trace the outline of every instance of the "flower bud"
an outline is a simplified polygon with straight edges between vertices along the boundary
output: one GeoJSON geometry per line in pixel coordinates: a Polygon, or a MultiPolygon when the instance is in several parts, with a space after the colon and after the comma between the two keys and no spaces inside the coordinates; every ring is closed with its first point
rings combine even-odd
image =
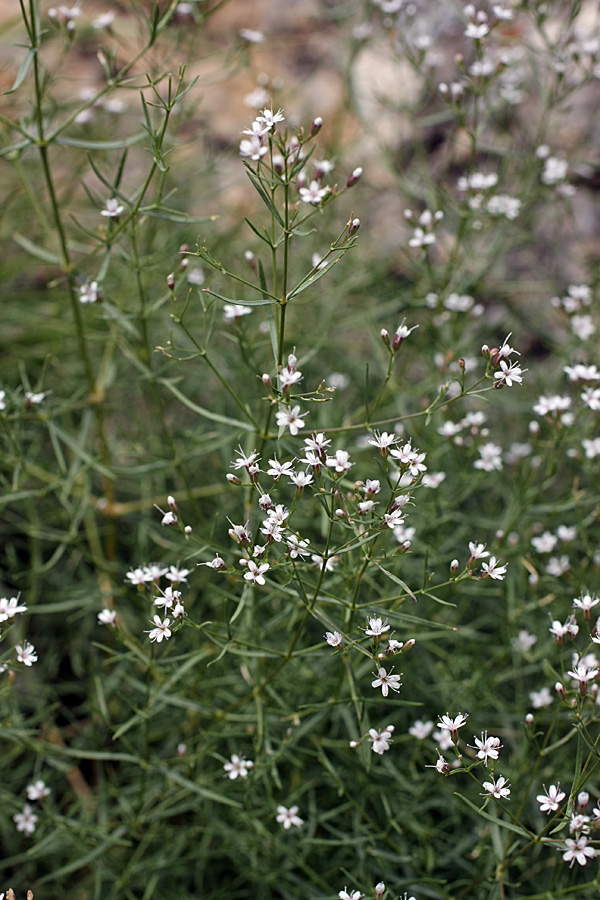
{"type": "Polygon", "coordinates": [[[457,559],[453,559],[450,564],[450,570],[451,574],[455,574],[459,569],[459,562],[457,559]]]}
{"type": "Polygon", "coordinates": [[[268,373],[264,373],[261,377],[262,383],[266,386],[270,388],[272,387],[272,384],[270,376],[268,373]]]}
{"type": "Polygon", "coordinates": [[[401,651],[402,653],[406,652],[414,647],[416,643],[416,639],[409,639],[409,640],[405,642],[403,646],[401,651]]]}
{"type": "Polygon", "coordinates": [[[481,352],[484,359],[489,360],[491,355],[489,347],[487,344],[483,344],[481,348],[481,352]]]}
{"type": "Polygon", "coordinates": [[[310,136],[313,137],[319,132],[323,124],[323,119],[321,116],[317,116],[313,121],[311,127],[310,136]]]}
{"type": "Polygon", "coordinates": [[[382,330],[381,328],[380,336],[384,344],[389,347],[390,345],[390,339],[389,332],[384,327],[382,330]]]}
{"type": "Polygon", "coordinates": [[[525,716],[525,721],[527,725],[532,725],[534,722],[534,718],[533,714],[529,713],[525,716]]]}
{"type": "Polygon", "coordinates": [[[342,518],[346,518],[347,514],[345,510],[338,507],[335,511],[335,516],[340,519],[342,518]]]}
{"type": "Polygon", "coordinates": [[[363,171],[362,167],[358,167],[353,170],[347,181],[346,187],[349,188],[356,184],[360,179],[362,175],[363,171]]]}
{"type": "Polygon", "coordinates": [[[462,357],[458,359],[458,364],[463,374],[465,373],[465,361],[462,357]]]}
{"type": "Polygon", "coordinates": [[[167,501],[169,508],[175,512],[179,511],[178,510],[177,504],[175,499],[172,495],[168,495],[167,501]]]}
{"type": "Polygon", "coordinates": [[[171,273],[167,276],[166,280],[168,288],[172,291],[174,290],[175,282],[174,275],[175,274],[171,273]]]}
{"type": "Polygon", "coordinates": [[[186,744],[184,743],[180,743],[177,747],[177,754],[179,758],[181,758],[185,756],[186,752],[186,744]]]}
{"type": "Polygon", "coordinates": [[[381,900],[379,899],[382,898],[385,891],[385,883],[382,881],[375,886],[375,893],[377,900],[381,900]]]}
{"type": "Polygon", "coordinates": [[[349,222],[348,229],[348,235],[351,236],[357,232],[360,226],[360,221],[358,218],[354,218],[349,222]]]}
{"type": "Polygon", "coordinates": [[[585,812],[586,807],[589,801],[589,792],[583,791],[578,794],[577,799],[577,804],[578,812],[581,813],[585,812]]]}
{"type": "Polygon", "coordinates": [[[554,688],[559,697],[564,700],[566,697],[566,693],[564,687],[561,682],[557,681],[555,684],[554,688]]]}
{"type": "Polygon", "coordinates": [[[237,485],[241,485],[241,481],[239,477],[232,473],[227,473],[226,478],[226,479],[230,484],[237,485]]]}
{"type": "Polygon", "coordinates": [[[192,532],[192,527],[188,525],[184,527],[184,532],[186,535],[190,535],[192,532]]]}
{"type": "Polygon", "coordinates": [[[360,746],[360,741],[350,741],[349,744],[350,748],[354,749],[360,746]]]}

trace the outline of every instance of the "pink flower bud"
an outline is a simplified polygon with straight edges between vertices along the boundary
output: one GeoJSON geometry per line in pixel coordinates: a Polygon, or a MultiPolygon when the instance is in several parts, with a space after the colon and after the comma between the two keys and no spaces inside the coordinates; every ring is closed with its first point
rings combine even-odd
{"type": "Polygon", "coordinates": [[[357,218],[353,218],[350,222],[348,226],[348,232],[349,236],[355,234],[358,230],[360,226],[360,220],[357,218]]]}
{"type": "Polygon", "coordinates": [[[230,484],[239,485],[242,483],[239,477],[232,473],[228,473],[227,472],[226,479],[230,484]]]}
{"type": "Polygon", "coordinates": [[[172,291],[174,290],[175,282],[174,275],[175,274],[171,273],[167,276],[166,280],[168,288],[172,291]]]}
{"type": "Polygon", "coordinates": [[[564,687],[561,682],[557,681],[555,684],[555,691],[558,695],[563,701],[566,697],[566,693],[564,687]]]}
{"type": "Polygon", "coordinates": [[[589,792],[583,791],[578,794],[577,799],[577,804],[578,812],[582,813],[584,812],[589,801],[589,792]]]}
{"type": "Polygon", "coordinates": [[[353,171],[349,177],[346,185],[348,189],[358,182],[362,175],[363,171],[362,167],[356,167],[353,171]]]}
{"type": "Polygon", "coordinates": [[[403,646],[401,651],[402,653],[406,652],[416,645],[416,640],[414,639],[409,639],[409,640],[405,642],[403,646]]]}
{"type": "Polygon", "coordinates": [[[313,137],[319,132],[323,124],[323,119],[320,115],[312,121],[310,136],[313,137]]]}

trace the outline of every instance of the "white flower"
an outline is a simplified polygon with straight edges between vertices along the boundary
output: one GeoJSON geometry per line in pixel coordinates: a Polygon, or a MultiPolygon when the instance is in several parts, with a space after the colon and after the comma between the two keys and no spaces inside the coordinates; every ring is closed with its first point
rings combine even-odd
{"type": "Polygon", "coordinates": [[[311,181],[308,188],[302,187],[298,190],[302,201],[316,205],[318,205],[330,191],[329,186],[321,187],[318,181],[311,181]]]}
{"type": "Polygon", "coordinates": [[[264,41],[265,37],[263,33],[259,31],[246,28],[239,29],[239,36],[244,40],[250,43],[260,43],[264,41]]]}
{"type": "Polygon", "coordinates": [[[124,210],[124,205],[120,204],[118,198],[111,198],[106,201],[105,208],[101,212],[102,216],[111,218],[118,217],[124,210]]]}
{"type": "Polygon", "coordinates": [[[289,808],[289,809],[282,805],[277,805],[277,812],[276,821],[283,825],[284,830],[289,830],[292,826],[296,827],[300,827],[304,824],[304,820],[297,815],[299,807],[295,805],[289,808]]]}
{"type": "Polygon", "coordinates": [[[167,526],[176,525],[178,520],[176,515],[172,511],[168,511],[168,512],[164,514],[161,523],[163,526],[167,526]]]}
{"type": "Polygon", "coordinates": [[[540,811],[548,813],[558,811],[561,801],[565,799],[566,795],[563,791],[560,790],[560,782],[556,785],[550,785],[548,789],[544,786],[545,794],[537,795],[536,799],[540,805],[540,811]]]}
{"type": "Polygon", "coordinates": [[[409,727],[408,732],[414,737],[420,740],[426,739],[434,728],[434,723],[431,721],[424,722],[421,720],[417,720],[413,725],[409,727]]]}
{"type": "Polygon", "coordinates": [[[352,891],[348,892],[346,887],[338,892],[338,897],[342,900],[360,900],[364,895],[357,890],[352,891]]]}
{"type": "Polygon", "coordinates": [[[160,615],[155,615],[153,618],[153,622],[156,627],[148,631],[147,632],[151,641],[160,643],[164,639],[169,639],[173,631],[169,628],[170,620],[167,616],[161,623],[160,615]]]}
{"type": "Polygon", "coordinates": [[[586,314],[584,315],[573,315],[570,320],[573,333],[582,341],[586,341],[596,332],[596,328],[590,315],[586,314]]]}
{"type": "Polygon", "coordinates": [[[16,615],[24,613],[28,608],[24,605],[19,605],[19,597],[13,597],[11,598],[0,598],[0,622],[6,621],[7,619],[12,618],[16,615]]]}
{"type": "Polygon", "coordinates": [[[470,557],[469,562],[470,563],[478,559],[481,559],[489,557],[489,552],[485,549],[486,545],[481,543],[469,542],[470,557]]]}
{"type": "Polygon", "coordinates": [[[27,796],[30,801],[34,801],[42,799],[51,793],[50,789],[45,784],[44,780],[37,780],[37,781],[27,786],[27,796]]]}
{"type": "Polygon", "coordinates": [[[263,144],[261,137],[255,134],[250,137],[241,140],[239,147],[240,156],[249,158],[253,161],[257,161],[268,152],[268,146],[263,144]]]}
{"type": "Polygon", "coordinates": [[[482,733],[481,740],[474,736],[475,743],[477,748],[477,758],[482,759],[485,765],[488,766],[488,759],[497,760],[499,755],[499,750],[502,746],[498,737],[488,736],[487,732],[482,733]]]}
{"type": "Polygon", "coordinates": [[[600,455],[600,437],[591,440],[587,439],[582,439],[582,445],[584,449],[585,455],[587,459],[593,459],[600,455]]]}
{"type": "Polygon", "coordinates": [[[338,630],[333,632],[326,632],[324,636],[327,642],[330,646],[335,647],[342,646],[343,642],[343,636],[338,630]]]}
{"type": "Polygon", "coordinates": [[[23,646],[17,645],[15,648],[17,657],[17,661],[23,663],[26,667],[31,667],[38,659],[34,646],[25,641],[23,646]]]}
{"type": "Polygon", "coordinates": [[[388,631],[390,627],[386,619],[385,623],[380,617],[368,619],[368,628],[364,630],[366,635],[377,637],[381,636],[384,632],[388,631]]]}
{"type": "Polygon", "coordinates": [[[502,470],[502,463],[501,448],[492,442],[488,442],[477,448],[481,458],[474,462],[474,467],[481,470],[487,471],[502,470]]]}
{"type": "Polygon", "coordinates": [[[81,303],[93,303],[97,301],[98,297],[98,284],[95,280],[90,282],[87,282],[79,288],[80,300],[81,303]]]}
{"type": "Polygon", "coordinates": [[[501,370],[494,373],[494,377],[498,385],[504,384],[510,387],[514,383],[521,384],[523,371],[516,363],[508,363],[502,358],[499,363],[501,370]]]}
{"type": "Polygon", "coordinates": [[[231,755],[231,761],[227,762],[223,765],[229,779],[234,780],[239,777],[244,779],[248,777],[248,772],[254,767],[254,763],[243,756],[239,756],[236,754],[231,755]]]}
{"type": "Polygon", "coordinates": [[[337,450],[334,457],[327,457],[326,462],[327,467],[332,468],[335,473],[342,474],[348,471],[354,464],[350,460],[349,453],[344,450],[337,450]]]}
{"type": "Polygon", "coordinates": [[[390,687],[394,692],[399,692],[401,684],[400,680],[401,676],[392,674],[392,672],[388,673],[384,666],[378,669],[377,677],[372,682],[372,687],[374,688],[381,687],[383,697],[388,697],[390,687]]]}
{"type": "Polygon", "coordinates": [[[17,831],[29,834],[34,834],[35,829],[38,818],[33,812],[31,807],[29,804],[25,804],[22,813],[15,813],[13,816],[13,820],[16,825],[17,831]]]}
{"type": "Polygon", "coordinates": [[[464,726],[469,715],[467,714],[458,713],[454,719],[450,718],[449,714],[439,716],[439,721],[436,726],[441,729],[449,731],[454,744],[458,744],[458,729],[464,726]]]}
{"type": "Polygon", "coordinates": [[[215,570],[223,570],[228,566],[220,556],[216,555],[214,559],[210,561],[197,564],[207,566],[215,570]]]}
{"type": "Polygon", "coordinates": [[[373,728],[369,729],[369,739],[372,743],[372,749],[376,754],[381,755],[389,749],[390,744],[392,741],[392,735],[394,730],[394,726],[387,726],[379,732],[373,728]]]}
{"type": "Polygon", "coordinates": [[[98,622],[101,624],[110,625],[114,625],[116,618],[116,611],[106,608],[104,608],[98,615],[98,622]]]}
{"type": "Polygon", "coordinates": [[[553,551],[559,539],[547,530],[542,535],[531,539],[531,544],[538,553],[549,553],[553,551]]]}
{"type": "Polygon", "coordinates": [[[114,20],[116,14],[113,10],[100,14],[92,23],[92,27],[98,30],[111,27],[110,26],[114,20]]]}
{"type": "Polygon", "coordinates": [[[301,413],[300,406],[296,405],[290,409],[282,406],[276,414],[276,420],[278,427],[283,428],[288,427],[290,432],[294,437],[300,429],[304,427],[304,422],[302,417],[307,413],[301,413]]]}
{"type": "Polygon", "coordinates": [[[252,560],[248,560],[247,567],[247,571],[244,575],[244,579],[263,586],[265,584],[264,573],[270,569],[270,565],[267,563],[263,563],[258,565],[252,560]]]}
{"type": "Polygon", "coordinates": [[[499,776],[496,782],[493,776],[491,782],[484,782],[482,786],[489,794],[497,799],[508,799],[510,792],[510,786],[507,780],[504,776],[499,776]]]}
{"type": "Polygon", "coordinates": [[[553,697],[548,687],[544,687],[539,691],[531,691],[529,694],[530,701],[533,709],[539,709],[553,704],[553,697]]]}
{"type": "Polygon", "coordinates": [[[290,558],[294,559],[299,558],[303,559],[309,555],[308,546],[309,540],[300,539],[299,535],[290,534],[286,539],[286,543],[288,547],[290,558]]]}
{"type": "Polygon", "coordinates": [[[529,633],[526,630],[522,629],[517,636],[511,642],[513,647],[524,652],[530,651],[537,641],[537,636],[529,633]]]}
{"type": "Polygon", "coordinates": [[[489,562],[489,564],[484,562],[482,564],[482,577],[490,577],[495,580],[504,580],[505,574],[507,570],[507,564],[500,566],[500,560],[497,561],[495,557],[491,556],[489,562]]]}
{"type": "Polygon", "coordinates": [[[562,857],[564,861],[570,861],[571,867],[576,860],[580,866],[586,865],[588,859],[592,859],[596,857],[596,851],[593,847],[587,846],[588,838],[581,836],[576,839],[565,839],[565,851],[562,857]]]}
{"type": "Polygon", "coordinates": [[[171,565],[168,570],[165,574],[166,579],[173,582],[182,583],[187,582],[187,577],[190,573],[190,570],[184,569],[180,569],[176,566],[171,565]]]}
{"type": "Polygon", "coordinates": [[[239,318],[251,314],[252,310],[250,307],[239,304],[224,304],[223,309],[223,317],[225,321],[235,321],[239,318]]]}

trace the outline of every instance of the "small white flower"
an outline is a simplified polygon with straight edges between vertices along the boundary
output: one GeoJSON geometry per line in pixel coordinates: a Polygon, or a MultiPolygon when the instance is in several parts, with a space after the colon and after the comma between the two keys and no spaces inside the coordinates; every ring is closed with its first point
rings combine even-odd
{"type": "Polygon", "coordinates": [[[357,890],[352,891],[348,891],[346,887],[344,889],[339,891],[337,896],[342,900],[360,900],[364,895],[357,890]]]}
{"type": "Polygon", "coordinates": [[[17,661],[23,663],[26,667],[31,667],[38,659],[34,646],[25,641],[23,646],[17,645],[15,648],[17,657],[17,661]]]}
{"type": "Polygon", "coordinates": [[[431,721],[424,722],[421,720],[417,720],[413,725],[409,727],[408,732],[414,737],[420,740],[424,740],[430,735],[434,727],[434,723],[431,721]]]}
{"type": "Polygon", "coordinates": [[[312,181],[308,188],[302,186],[299,190],[300,197],[303,202],[310,203],[314,205],[318,205],[330,191],[329,186],[321,187],[318,181],[312,181]]]}
{"type": "Polygon", "coordinates": [[[392,741],[392,735],[394,730],[394,726],[387,726],[379,732],[373,728],[369,729],[369,739],[372,743],[372,749],[376,754],[381,755],[388,750],[392,741]]]}
{"type": "Polygon", "coordinates": [[[116,611],[106,608],[104,608],[98,615],[98,622],[101,624],[110,625],[114,625],[116,618],[116,611]]]}
{"type": "Polygon", "coordinates": [[[368,627],[365,631],[365,634],[370,636],[379,637],[383,635],[390,627],[387,621],[384,621],[379,617],[368,618],[368,627]]]}
{"type": "Polygon", "coordinates": [[[507,780],[504,776],[498,776],[497,782],[492,775],[492,780],[489,782],[484,782],[482,786],[489,794],[497,799],[508,799],[510,792],[510,786],[507,780]]]}
{"type": "Polygon", "coordinates": [[[399,675],[392,674],[393,668],[389,675],[385,667],[380,667],[377,673],[377,677],[372,682],[372,687],[374,688],[381,687],[383,697],[387,697],[389,692],[390,688],[395,692],[399,692],[401,684],[400,678],[402,673],[399,675]]]}
{"type": "Polygon", "coordinates": [[[481,740],[474,736],[475,743],[477,748],[477,758],[483,760],[484,765],[488,766],[488,759],[497,760],[499,755],[499,751],[502,747],[499,737],[488,736],[487,732],[482,733],[481,740]]]}
{"type": "Polygon", "coordinates": [[[30,805],[25,803],[22,813],[15,813],[13,816],[13,820],[16,825],[17,831],[26,833],[27,834],[33,834],[35,830],[38,817],[34,814],[30,805]]]}
{"type": "Polygon", "coordinates": [[[297,815],[299,807],[295,805],[289,808],[282,805],[277,805],[277,812],[276,821],[283,826],[284,830],[288,830],[292,827],[300,827],[304,824],[304,820],[297,815]]]}
{"type": "Polygon", "coordinates": [[[558,810],[561,802],[565,799],[566,795],[563,791],[560,790],[560,782],[556,785],[550,785],[548,789],[544,786],[546,793],[541,795],[537,795],[536,799],[540,805],[540,811],[550,813],[558,810]]]}
{"type": "Polygon", "coordinates": [[[493,557],[490,557],[489,564],[484,562],[482,564],[482,577],[490,577],[495,580],[504,580],[507,569],[507,564],[501,566],[499,565],[500,561],[493,557]]]}
{"type": "Polygon", "coordinates": [[[263,563],[258,565],[252,560],[248,560],[247,567],[247,571],[244,575],[244,579],[260,585],[265,585],[264,573],[270,569],[270,565],[267,563],[263,563]]]}
{"type": "Polygon", "coordinates": [[[302,417],[307,413],[301,413],[299,404],[291,408],[281,407],[276,414],[276,420],[278,427],[283,428],[288,427],[290,432],[294,437],[300,429],[304,427],[304,422],[302,417]]]}
{"type": "Polygon", "coordinates": [[[588,838],[584,836],[580,836],[576,839],[567,838],[565,841],[565,851],[562,857],[564,861],[570,862],[571,867],[576,860],[580,866],[586,865],[588,859],[592,859],[596,857],[596,851],[592,846],[587,846],[588,838]]]}
{"type": "Polygon", "coordinates": [[[250,307],[239,304],[224,304],[223,309],[223,317],[226,322],[235,321],[239,318],[251,314],[252,310],[250,307]]]}
{"type": "Polygon", "coordinates": [[[81,303],[93,303],[97,301],[98,297],[98,284],[95,280],[90,282],[87,282],[79,288],[79,298],[81,303]]]}
{"type": "Polygon", "coordinates": [[[51,793],[50,788],[48,788],[43,780],[38,780],[27,786],[27,796],[30,801],[34,801],[42,799],[51,793]]]}
{"type": "Polygon", "coordinates": [[[169,628],[170,620],[168,617],[161,621],[159,614],[153,617],[153,622],[155,627],[147,632],[151,641],[159,643],[164,639],[169,639],[173,631],[169,628]]]}
{"type": "Polygon", "coordinates": [[[234,780],[239,777],[244,779],[248,777],[248,772],[254,767],[254,763],[250,760],[248,760],[242,755],[233,754],[230,761],[227,762],[223,765],[229,779],[234,780]]]}
{"type": "Polygon", "coordinates": [[[326,632],[324,636],[328,644],[333,647],[343,646],[343,635],[338,631],[333,632],[326,632]]]}
{"type": "Polygon", "coordinates": [[[119,216],[125,209],[124,205],[120,204],[118,198],[111,198],[106,201],[105,208],[101,211],[101,215],[105,217],[114,218],[119,216]]]}

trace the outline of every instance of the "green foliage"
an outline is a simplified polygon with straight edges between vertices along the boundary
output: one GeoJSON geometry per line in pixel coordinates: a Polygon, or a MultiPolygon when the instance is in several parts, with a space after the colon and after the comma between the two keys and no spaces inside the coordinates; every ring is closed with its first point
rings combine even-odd
{"type": "Polygon", "coordinates": [[[0,177],[6,190],[3,327],[0,363],[1,491],[0,712],[3,730],[0,881],[23,895],[99,898],[332,898],[339,893],[446,899],[596,897],[599,811],[596,616],[598,565],[597,417],[600,401],[595,355],[597,266],[589,225],[597,124],[585,118],[598,68],[595,34],[579,5],[514,3],[512,19],[422,3],[412,15],[403,3],[321,5],[319,25],[343,48],[348,130],[317,118],[295,127],[301,85],[286,88],[282,115],[275,81],[253,128],[235,143],[244,123],[216,100],[232,136],[201,109],[224,80],[253,68],[255,34],[221,38],[221,16],[238,13],[236,1],[142,4],[100,27],[62,6],[51,15],[33,0],[21,5],[20,56],[8,88],[0,177]],[[385,60],[406,90],[364,99],[370,71],[385,60]],[[91,90],[78,98],[73,73],[91,46],[101,68],[91,90]],[[462,53],[443,65],[432,56],[446,34],[462,53]],[[219,80],[202,79],[194,64],[218,56],[219,80]],[[577,139],[560,146],[565,122],[577,139]],[[201,124],[203,153],[191,142],[201,124]]]}

